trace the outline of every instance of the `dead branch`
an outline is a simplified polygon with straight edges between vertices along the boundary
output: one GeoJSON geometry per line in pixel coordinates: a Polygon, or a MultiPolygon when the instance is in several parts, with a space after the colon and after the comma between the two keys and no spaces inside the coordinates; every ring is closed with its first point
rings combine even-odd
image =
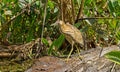
{"type": "Polygon", "coordinates": [[[82,16],[83,9],[84,5],[84,0],[82,0],[80,6],[77,16],[75,23],[77,23],[79,18],[83,17],[82,16]]]}
{"type": "Polygon", "coordinates": [[[89,19],[87,20],[94,19],[120,19],[120,17],[115,17],[117,18],[113,17],[85,17],[87,18],[82,18],[78,19],[78,21],[83,20],[89,19]]]}
{"type": "Polygon", "coordinates": [[[33,47],[33,46],[39,42],[40,38],[39,38],[35,40],[25,44],[20,45],[16,45],[4,46],[0,45],[0,58],[8,57],[6,58],[8,58],[20,56],[24,58],[26,57],[27,57],[31,49],[32,51],[33,47]],[[25,56],[25,57],[24,57],[24,56],[25,56]]]}

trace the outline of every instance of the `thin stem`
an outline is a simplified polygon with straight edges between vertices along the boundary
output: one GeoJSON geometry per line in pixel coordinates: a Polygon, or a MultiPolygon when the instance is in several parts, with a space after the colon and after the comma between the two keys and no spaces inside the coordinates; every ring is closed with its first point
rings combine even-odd
{"type": "Polygon", "coordinates": [[[42,42],[43,35],[45,22],[46,18],[46,12],[48,0],[46,0],[44,12],[44,15],[42,27],[41,38],[38,43],[37,49],[38,49],[37,53],[35,57],[36,58],[39,54],[40,50],[43,49],[42,42]]]}
{"type": "Polygon", "coordinates": [[[83,17],[82,16],[83,9],[84,5],[84,0],[82,0],[80,6],[77,16],[75,23],[77,23],[79,18],[83,17]]]}
{"type": "Polygon", "coordinates": [[[75,18],[74,6],[73,0],[71,0],[72,11],[73,21],[72,19],[72,24],[74,24],[75,18]]]}
{"type": "MultiPolygon", "coordinates": [[[[41,40],[43,37],[44,28],[46,17],[46,11],[48,0],[46,0],[44,12],[44,17],[42,27],[41,40]]],[[[42,44],[42,41],[41,42],[42,44]]]]}
{"type": "Polygon", "coordinates": [[[61,0],[60,7],[61,5],[61,11],[62,21],[64,21],[63,12],[63,0],[61,0]]]}
{"type": "Polygon", "coordinates": [[[114,69],[116,65],[116,63],[114,63],[110,71],[110,72],[114,72],[114,69]]]}
{"type": "Polygon", "coordinates": [[[93,19],[120,19],[120,17],[115,17],[117,18],[113,17],[90,17],[86,18],[81,18],[77,20],[81,21],[79,20],[83,20],[90,19],[88,20],[93,19]]]}

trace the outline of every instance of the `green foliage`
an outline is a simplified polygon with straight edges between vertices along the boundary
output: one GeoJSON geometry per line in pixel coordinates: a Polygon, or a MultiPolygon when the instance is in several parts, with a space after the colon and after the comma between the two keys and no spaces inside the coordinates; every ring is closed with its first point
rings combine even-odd
{"type": "Polygon", "coordinates": [[[106,54],[105,53],[105,57],[109,59],[109,60],[118,64],[120,64],[120,51],[112,51],[110,52],[106,54]]]}
{"type": "MultiPolygon", "coordinates": [[[[67,4],[67,2],[63,3],[63,9],[62,9],[60,5],[61,5],[59,0],[48,0],[47,5],[46,7],[46,0],[36,0],[35,2],[31,2],[34,0],[0,0],[0,44],[7,41],[11,44],[23,44],[31,41],[37,38],[39,38],[41,37],[41,33],[43,32],[43,38],[41,39],[43,43],[47,49],[47,54],[51,54],[50,55],[57,52],[63,43],[65,38],[64,37],[64,36],[59,33],[61,32],[58,32],[58,29],[52,27],[51,24],[52,24],[59,18],[60,20],[62,16],[62,10],[64,11],[63,13],[65,13],[63,17],[67,18],[68,17],[73,18],[72,16],[76,17],[78,13],[80,5],[82,0],[72,0],[74,9],[72,9],[72,7],[69,3],[67,4]],[[42,28],[44,17],[45,11],[44,13],[45,7],[45,5],[47,10],[46,15],[47,13],[46,18],[44,26],[44,31],[42,31],[42,28]],[[47,37],[50,37],[52,44],[50,45],[47,39],[47,37]],[[64,9],[64,8],[67,8],[68,5],[69,10],[64,9]],[[21,13],[21,12],[25,10],[25,12],[21,13]],[[69,15],[66,13],[70,13],[69,15]],[[15,19],[11,19],[15,17],[15,19]],[[70,11],[73,10],[75,11],[70,11]]],[[[85,34],[85,40],[89,42],[94,40],[94,44],[99,44],[103,46],[107,46],[109,44],[116,44],[120,42],[120,23],[119,19],[116,18],[120,16],[120,0],[85,0],[84,6],[82,14],[84,17],[114,17],[114,19],[92,19],[80,20],[77,24],[76,22],[75,26],[80,29],[83,34],[85,34]]],[[[114,52],[106,54],[107,55],[106,57],[117,63],[119,63],[119,52],[115,51],[114,52]]],[[[32,50],[29,55],[30,58],[32,58],[32,50]]],[[[67,48],[66,46],[64,49],[67,48]]]]}
{"type": "Polygon", "coordinates": [[[115,17],[120,15],[119,10],[120,12],[120,1],[116,0],[108,0],[108,6],[111,14],[115,17]]]}
{"type": "Polygon", "coordinates": [[[60,48],[60,47],[62,44],[65,38],[63,34],[61,34],[58,39],[54,40],[49,49],[48,50],[48,54],[50,55],[52,53],[53,49],[53,47],[58,48],[56,49],[60,48]]]}
{"type": "Polygon", "coordinates": [[[54,9],[54,5],[53,1],[49,0],[48,1],[48,5],[50,9],[54,9]]]}
{"type": "Polygon", "coordinates": [[[29,67],[33,64],[34,60],[28,59],[30,60],[22,61],[19,65],[19,63],[11,61],[7,59],[2,60],[2,62],[6,64],[3,65],[2,63],[0,67],[0,72],[23,72],[29,68],[27,67],[29,67]]]}
{"type": "MultiPolygon", "coordinates": [[[[4,0],[0,1],[0,31],[0,39],[1,39],[0,43],[5,42],[5,40],[12,44],[21,44],[29,42],[39,37],[39,38],[41,37],[42,29],[44,14],[45,14],[44,12],[46,1],[47,0],[36,0],[35,2],[31,2],[34,0],[4,0]],[[17,15],[21,13],[23,10],[27,10],[25,12],[18,16],[17,15]],[[10,21],[14,16],[17,16],[14,20],[10,21]],[[5,25],[6,23],[6,27],[5,25]]],[[[86,41],[94,41],[95,44],[100,44],[104,46],[106,46],[109,44],[117,44],[120,40],[120,21],[117,19],[116,18],[120,16],[120,1],[116,0],[85,0],[83,14],[84,17],[115,17],[115,19],[90,19],[82,20],[75,24],[75,26],[81,30],[85,35],[83,35],[87,37],[85,37],[86,41]]],[[[48,0],[46,8],[47,13],[44,27],[43,36],[42,40],[43,44],[47,46],[48,54],[52,54],[52,51],[56,50],[53,48],[55,47],[57,51],[57,49],[61,46],[64,40],[64,38],[58,31],[58,29],[52,27],[51,24],[55,22],[58,18],[61,19],[61,13],[60,2],[57,1],[59,0],[48,0]],[[49,46],[49,44],[46,38],[49,37],[50,37],[52,41],[53,41],[51,46],[49,46]]],[[[75,17],[73,18],[76,18],[80,5],[82,0],[74,0],[73,3],[74,8],[74,12],[73,14],[75,17]]],[[[67,8],[68,5],[71,11],[72,10],[70,4],[67,5],[67,2],[65,6],[65,8],[67,8]]],[[[73,15],[72,13],[68,11],[68,12],[72,14],[69,15],[64,16],[64,17],[73,15]]],[[[66,9],[65,11],[63,12],[67,13],[66,9]]]]}
{"type": "MultiPolygon", "coordinates": [[[[16,15],[17,14],[19,14],[27,4],[30,4],[30,7],[25,9],[27,9],[27,11],[22,14],[14,19],[13,21],[7,24],[7,27],[3,28],[1,28],[2,30],[0,37],[4,42],[4,39],[8,39],[9,42],[13,44],[16,43],[25,43],[29,42],[34,39],[38,37],[40,37],[42,29],[43,17],[44,13],[44,9],[45,3],[41,1],[37,1],[34,3],[32,3],[32,0],[26,0],[22,2],[22,0],[18,1],[19,0],[15,1],[17,0],[12,0],[6,1],[8,0],[2,0],[4,1],[0,3],[1,12],[0,15],[1,22],[0,22],[3,27],[4,25],[7,21],[10,21],[10,18],[16,15]],[[7,37],[8,33],[12,33],[9,36],[8,35],[7,37]]],[[[53,19],[53,22],[56,18],[55,15],[56,15],[58,10],[56,10],[56,8],[54,4],[55,3],[50,0],[48,1],[47,12],[48,10],[47,15],[45,26],[49,32],[52,31],[52,30],[50,26],[50,24],[47,24],[48,22],[51,23],[49,20],[49,19],[53,19]],[[55,9],[55,14],[54,12],[55,9]]],[[[48,31],[43,32],[45,33],[48,31]]]]}
{"type": "Polygon", "coordinates": [[[42,42],[47,46],[49,45],[48,41],[46,40],[48,39],[42,38],[42,42]]]}
{"type": "Polygon", "coordinates": [[[120,32],[119,30],[116,36],[117,39],[120,40],[120,32]]]}

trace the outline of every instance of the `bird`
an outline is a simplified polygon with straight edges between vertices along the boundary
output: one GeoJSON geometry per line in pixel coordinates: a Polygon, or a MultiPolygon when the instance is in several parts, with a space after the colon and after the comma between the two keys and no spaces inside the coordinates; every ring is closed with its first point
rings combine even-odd
{"type": "MultiPolygon", "coordinates": [[[[71,44],[72,47],[67,58],[67,61],[71,55],[73,51],[73,47],[75,43],[77,43],[80,44],[81,47],[83,47],[84,46],[84,40],[83,39],[82,33],[80,32],[80,30],[76,28],[76,27],[70,24],[68,22],[66,23],[63,21],[61,20],[58,21],[59,29],[61,33],[65,36],[65,38],[71,44]]],[[[78,49],[77,49],[78,50],[78,49]]],[[[78,52],[79,52],[79,51],[78,52]]]]}

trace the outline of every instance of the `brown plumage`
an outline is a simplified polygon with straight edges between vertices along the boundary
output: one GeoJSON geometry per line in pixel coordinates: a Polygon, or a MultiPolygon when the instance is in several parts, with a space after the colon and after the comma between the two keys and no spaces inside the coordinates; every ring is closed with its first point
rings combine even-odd
{"type": "Polygon", "coordinates": [[[68,58],[69,58],[73,50],[73,46],[75,43],[79,43],[83,48],[84,44],[83,39],[81,32],[74,26],[68,23],[65,24],[63,21],[59,21],[59,25],[61,33],[64,34],[64,35],[66,39],[72,46],[72,48],[68,56],[68,58]]]}

